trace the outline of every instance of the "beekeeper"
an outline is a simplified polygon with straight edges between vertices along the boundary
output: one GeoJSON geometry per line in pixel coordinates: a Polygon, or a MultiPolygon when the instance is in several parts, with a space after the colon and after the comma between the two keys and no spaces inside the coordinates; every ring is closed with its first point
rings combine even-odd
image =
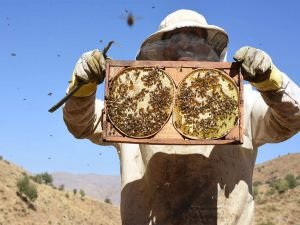
{"type": "MultiPolygon", "coordinates": [[[[276,67],[267,53],[255,48],[246,46],[239,49],[234,55],[234,59],[241,63],[241,69],[243,77],[252,83],[244,86],[245,125],[242,145],[210,145],[192,146],[170,145],[154,145],[114,143],[119,155],[120,161],[122,185],[121,198],[121,211],[122,223],[126,225],[142,225],[146,224],[167,225],[216,225],[227,224],[244,225],[253,224],[254,218],[254,204],[252,192],[252,178],[258,147],[266,143],[282,142],[297,133],[300,128],[300,89],[291,79],[276,67]],[[252,90],[251,84],[257,91],[252,90]]],[[[137,60],[183,60],[224,61],[226,57],[228,38],[227,34],[222,28],[208,24],[203,16],[191,10],[179,10],[170,14],[161,22],[158,31],[148,37],[142,44],[137,56],[137,60]]],[[[104,145],[102,138],[102,127],[101,122],[103,102],[95,99],[97,86],[96,82],[102,82],[104,78],[105,60],[100,50],[93,50],[82,55],[76,64],[68,91],[72,90],[78,80],[83,80],[88,83],[76,93],[65,105],[63,110],[65,122],[70,132],[78,139],[86,138],[99,145],[104,145]]]]}

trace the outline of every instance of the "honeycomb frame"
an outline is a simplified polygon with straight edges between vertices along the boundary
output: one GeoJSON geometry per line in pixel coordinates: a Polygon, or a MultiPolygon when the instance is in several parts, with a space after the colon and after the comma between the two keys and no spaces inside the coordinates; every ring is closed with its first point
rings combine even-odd
{"type": "Polygon", "coordinates": [[[224,144],[239,144],[243,143],[243,120],[244,116],[243,95],[243,80],[238,63],[232,62],[207,62],[185,61],[135,61],[113,60],[108,60],[106,66],[105,93],[104,107],[102,121],[103,134],[102,132],[103,142],[116,143],[129,143],[152,144],[170,144],[179,145],[224,144]],[[225,76],[233,81],[238,92],[237,106],[238,114],[233,128],[223,136],[216,138],[195,138],[184,135],[177,130],[173,122],[173,112],[168,118],[167,122],[160,128],[156,132],[149,135],[145,135],[140,137],[134,137],[123,132],[114,125],[109,115],[109,106],[111,102],[110,92],[114,77],[124,70],[138,68],[154,70],[156,69],[166,71],[164,72],[172,78],[175,86],[175,95],[173,99],[175,102],[176,97],[175,97],[181,82],[188,74],[196,70],[202,69],[211,70],[218,70],[225,74],[225,76]]]}

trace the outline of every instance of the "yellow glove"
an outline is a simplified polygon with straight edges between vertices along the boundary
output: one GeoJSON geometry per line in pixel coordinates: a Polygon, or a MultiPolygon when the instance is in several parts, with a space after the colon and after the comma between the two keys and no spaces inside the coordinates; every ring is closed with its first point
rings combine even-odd
{"type": "Polygon", "coordinates": [[[241,72],[245,80],[249,81],[250,83],[260,91],[275,91],[282,87],[282,75],[280,71],[273,65],[271,58],[267,53],[259,49],[254,48],[252,47],[246,46],[239,49],[234,55],[234,60],[241,63],[241,72]]]}
{"type": "Polygon", "coordinates": [[[79,80],[85,83],[73,96],[80,97],[84,97],[89,96],[96,91],[97,85],[103,82],[105,75],[105,66],[106,62],[104,57],[102,53],[97,49],[90,51],[82,54],[82,55],[77,62],[73,71],[72,78],[67,91],[68,93],[75,88],[79,80]]]}

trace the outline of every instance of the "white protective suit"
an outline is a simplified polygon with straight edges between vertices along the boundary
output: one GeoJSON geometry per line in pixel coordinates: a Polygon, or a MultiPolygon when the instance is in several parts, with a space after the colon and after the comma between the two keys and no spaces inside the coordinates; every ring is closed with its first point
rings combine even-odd
{"type": "MultiPolygon", "coordinates": [[[[244,85],[244,106],[245,110],[244,123],[244,143],[240,145],[208,145],[194,146],[172,145],[152,145],[117,143],[114,144],[119,154],[120,159],[122,184],[121,199],[121,208],[122,224],[127,225],[144,225],[148,224],[171,225],[249,225],[254,223],[254,204],[252,192],[252,178],[258,147],[266,143],[272,143],[284,141],[300,131],[300,88],[283,73],[282,87],[278,91],[262,92],[253,91],[251,85],[244,85]]],[[[64,106],[64,119],[70,132],[77,138],[86,138],[97,144],[106,145],[102,141],[102,132],[101,119],[103,104],[102,100],[95,100],[95,93],[87,97],[72,97],[64,106]]]]}

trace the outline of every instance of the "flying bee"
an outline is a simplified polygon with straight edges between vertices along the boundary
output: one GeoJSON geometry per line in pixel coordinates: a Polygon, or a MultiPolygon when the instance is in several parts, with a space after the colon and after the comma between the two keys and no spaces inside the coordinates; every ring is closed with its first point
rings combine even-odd
{"type": "Polygon", "coordinates": [[[133,25],[135,21],[135,19],[132,13],[130,11],[127,16],[127,23],[129,26],[133,26],[133,25]]]}
{"type": "Polygon", "coordinates": [[[127,25],[131,27],[135,24],[136,20],[140,19],[140,17],[138,17],[134,16],[132,12],[131,12],[126,9],[125,10],[126,16],[122,16],[122,18],[126,20],[127,25]]]}

